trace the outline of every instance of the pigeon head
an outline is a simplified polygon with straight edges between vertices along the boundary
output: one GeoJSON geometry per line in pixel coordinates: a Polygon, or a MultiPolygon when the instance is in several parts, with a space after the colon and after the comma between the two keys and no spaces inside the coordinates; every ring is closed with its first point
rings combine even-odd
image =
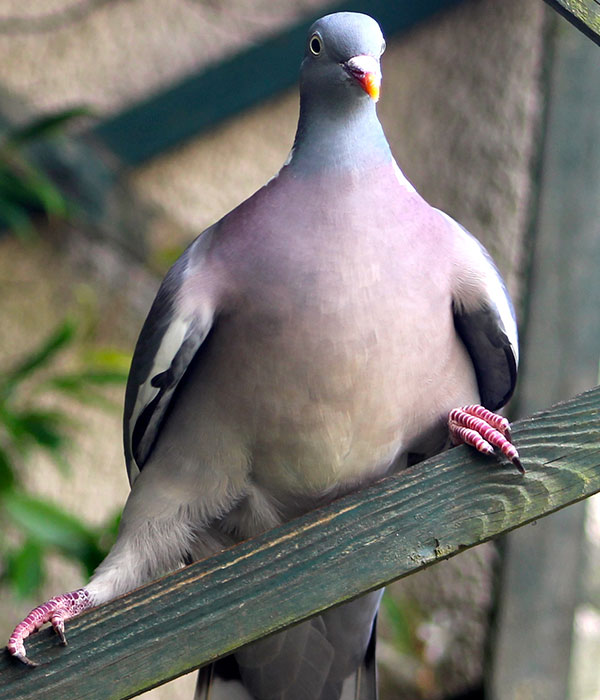
{"type": "Polygon", "coordinates": [[[374,101],[378,99],[381,80],[380,58],[385,48],[385,43],[380,27],[374,19],[364,14],[348,12],[342,12],[328,15],[316,21],[310,28],[307,38],[304,59],[302,63],[300,84],[302,97],[308,99],[317,96],[338,104],[340,99],[344,101],[369,98],[374,101]]]}
{"type": "Polygon", "coordinates": [[[325,16],[315,22],[308,31],[300,75],[300,115],[293,149],[289,163],[300,172],[330,171],[334,169],[344,172],[357,171],[391,161],[391,153],[376,113],[376,107],[381,79],[380,58],[385,48],[385,42],[380,27],[374,19],[362,13],[341,12],[325,16]]]}

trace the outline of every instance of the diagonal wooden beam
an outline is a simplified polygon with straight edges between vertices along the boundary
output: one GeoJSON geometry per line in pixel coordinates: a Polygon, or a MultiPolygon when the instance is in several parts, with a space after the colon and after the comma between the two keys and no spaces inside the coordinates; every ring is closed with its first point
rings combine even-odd
{"type": "Polygon", "coordinates": [[[465,448],[454,449],[267,533],[176,572],[79,617],[68,625],[69,647],[61,647],[51,630],[40,631],[29,643],[29,654],[42,665],[33,670],[0,653],[0,700],[63,700],[91,700],[129,698],[226,654],[244,644],[295,623],[336,604],[397,579],[600,491],[600,387],[515,424],[514,435],[528,473],[523,477],[512,466],[500,465],[465,448]]]}

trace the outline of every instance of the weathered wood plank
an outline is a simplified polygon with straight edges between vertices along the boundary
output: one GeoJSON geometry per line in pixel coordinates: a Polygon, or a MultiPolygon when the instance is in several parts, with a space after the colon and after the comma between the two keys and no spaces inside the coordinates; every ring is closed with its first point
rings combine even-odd
{"type": "Polygon", "coordinates": [[[546,0],[546,2],[572,23],[578,29],[595,42],[600,44],[600,3],[596,0],[546,0]]]}
{"type": "Polygon", "coordinates": [[[453,450],[256,538],[181,570],[84,615],[68,625],[69,646],[63,649],[48,629],[38,634],[29,644],[30,656],[43,664],[31,670],[0,654],[0,699],[90,700],[127,698],[188,671],[261,636],[273,632],[331,606],[389,582],[590,495],[600,490],[600,387],[515,425],[514,434],[528,472],[523,478],[510,466],[500,465],[465,448],[453,450]]]}

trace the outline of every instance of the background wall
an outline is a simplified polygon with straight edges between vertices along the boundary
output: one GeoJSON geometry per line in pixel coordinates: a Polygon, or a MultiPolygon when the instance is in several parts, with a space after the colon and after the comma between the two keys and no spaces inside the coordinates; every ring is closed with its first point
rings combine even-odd
{"type": "MultiPolygon", "coordinates": [[[[384,82],[379,112],[393,149],[405,174],[433,204],[446,210],[482,239],[497,261],[517,301],[520,297],[532,183],[532,162],[540,125],[546,8],[542,2],[468,0],[403,36],[391,39],[383,61],[384,82]]],[[[291,21],[305,11],[327,4],[316,0],[295,0],[273,6],[265,0],[174,0],[169,3],[133,0],[103,4],[85,17],[30,33],[20,31],[18,23],[0,40],[0,84],[22,97],[33,112],[84,102],[107,115],[291,21]]],[[[262,185],[283,163],[293,140],[298,104],[296,90],[279,96],[135,170],[120,172],[120,184],[149,210],[150,262],[163,259],[262,185]]],[[[97,341],[131,349],[158,280],[154,272],[105,241],[79,237],[73,229],[66,232],[49,231],[45,241],[32,247],[8,237],[0,238],[0,366],[6,366],[42,338],[78,299],[94,296],[101,320],[97,341]]],[[[424,654],[444,669],[447,692],[471,686],[480,678],[494,555],[492,546],[483,546],[396,585],[396,597],[416,596],[430,613],[421,630],[424,654]]],[[[83,416],[87,429],[68,478],[59,477],[54,467],[38,459],[26,476],[33,489],[55,498],[73,511],[98,523],[123,505],[128,490],[121,454],[120,418],[90,409],[83,416]]],[[[402,674],[387,644],[381,646],[385,685],[411,683],[413,697],[436,696],[436,679],[409,659],[402,674]]],[[[44,596],[81,585],[79,570],[55,559],[44,596]]],[[[15,601],[3,592],[0,607],[0,636],[7,637],[12,625],[39,600],[15,601]]],[[[4,2],[3,14],[47,15],[65,6],[62,0],[21,2],[4,2]]],[[[193,682],[190,676],[147,695],[154,698],[189,698],[193,682]]]]}

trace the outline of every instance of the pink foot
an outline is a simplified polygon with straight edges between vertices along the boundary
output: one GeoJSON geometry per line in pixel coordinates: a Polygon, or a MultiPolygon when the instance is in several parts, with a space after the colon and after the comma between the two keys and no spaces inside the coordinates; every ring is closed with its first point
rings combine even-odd
{"type": "Polygon", "coordinates": [[[93,602],[90,594],[86,588],[82,588],[75,591],[59,595],[53,598],[32,610],[23,621],[18,624],[14,630],[7,645],[9,653],[31,667],[38,665],[26,656],[24,640],[43,626],[46,622],[50,622],[64,645],[68,644],[64,632],[64,623],[78,614],[89,608],[93,607],[93,602]]]}
{"type": "Polygon", "coordinates": [[[507,419],[486,409],[480,405],[470,405],[452,410],[449,415],[449,428],[452,441],[455,445],[465,443],[485,454],[493,454],[495,447],[524,474],[525,471],[519,458],[518,451],[512,443],[509,424],[507,419]]]}

